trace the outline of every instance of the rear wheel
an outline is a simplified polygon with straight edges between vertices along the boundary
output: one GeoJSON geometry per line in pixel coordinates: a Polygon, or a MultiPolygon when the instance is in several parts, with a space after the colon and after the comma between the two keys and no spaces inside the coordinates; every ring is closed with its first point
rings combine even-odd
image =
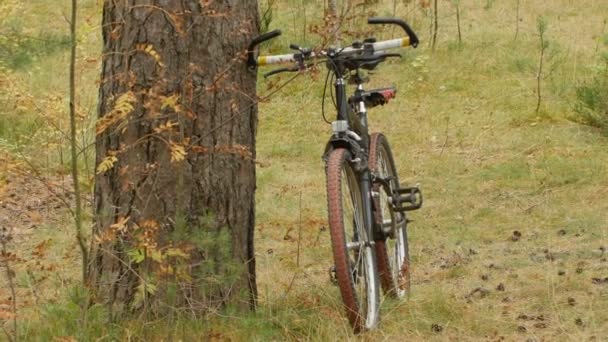
{"type": "MultiPolygon", "coordinates": [[[[375,243],[380,277],[385,293],[400,298],[409,293],[410,289],[410,266],[407,229],[407,220],[405,213],[395,212],[391,203],[391,194],[387,193],[387,189],[378,182],[374,182],[373,189],[374,218],[377,227],[381,227],[385,234],[386,238],[375,243]]],[[[386,137],[378,132],[371,136],[370,148],[369,167],[372,173],[389,183],[391,189],[399,188],[399,181],[391,150],[386,137]]]]}
{"type": "Polygon", "coordinates": [[[363,204],[357,175],[350,162],[351,156],[349,150],[338,148],[330,153],[327,165],[327,190],[329,223],[335,266],[336,279],[339,286],[343,302],[346,308],[348,319],[356,332],[367,329],[372,329],[377,325],[379,318],[379,287],[378,274],[376,268],[376,253],[364,223],[363,204]]]}

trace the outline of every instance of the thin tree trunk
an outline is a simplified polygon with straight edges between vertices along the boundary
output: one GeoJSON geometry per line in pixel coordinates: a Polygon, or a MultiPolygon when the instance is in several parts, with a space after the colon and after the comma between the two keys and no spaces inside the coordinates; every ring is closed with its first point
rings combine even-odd
{"type": "Polygon", "coordinates": [[[433,30],[432,41],[431,45],[432,51],[435,51],[437,37],[438,29],[438,0],[434,0],[433,7],[433,30]]]}
{"type": "Polygon", "coordinates": [[[519,30],[520,12],[520,0],[517,0],[516,7],[516,30],[514,38],[514,41],[517,41],[519,30]]]}
{"type": "Polygon", "coordinates": [[[602,28],[600,32],[600,35],[598,36],[596,45],[595,50],[596,55],[598,51],[603,39],[601,38],[605,35],[604,34],[608,20],[608,19],[604,19],[602,28]]]}
{"type": "Polygon", "coordinates": [[[456,16],[457,22],[458,38],[458,42],[460,46],[462,43],[461,25],[460,18],[460,5],[459,7],[460,1],[457,1],[456,4],[456,16]]]}
{"type": "MultiPolygon", "coordinates": [[[[398,0],[393,0],[392,11],[391,15],[393,16],[391,17],[396,17],[397,1],[398,0]]],[[[391,37],[395,37],[394,36],[395,25],[391,25],[391,37]]]]}
{"type": "Polygon", "coordinates": [[[328,14],[331,23],[330,28],[331,32],[330,41],[334,44],[338,44],[340,38],[339,35],[339,23],[338,19],[337,0],[328,0],[327,4],[328,6],[328,14]]]}
{"type": "Polygon", "coordinates": [[[307,23],[307,20],[306,7],[304,3],[304,0],[301,1],[302,9],[303,22],[302,33],[302,42],[306,42],[307,23]]]}
{"type": "Polygon", "coordinates": [[[72,0],[72,5],[70,26],[71,44],[71,48],[69,72],[69,95],[70,129],[71,168],[75,201],[74,219],[76,232],[76,238],[81,251],[82,263],[82,276],[83,282],[86,280],[88,259],[88,252],[82,230],[82,208],[80,187],[79,178],[78,161],[76,120],[75,95],[75,72],[77,39],[76,34],[77,8],[77,0],[72,0]]]}
{"type": "MultiPolygon", "coordinates": [[[[537,103],[536,107],[535,112],[538,113],[540,109],[542,97],[541,91],[542,75],[543,68],[544,50],[542,47],[540,51],[539,66],[538,71],[536,79],[537,79],[537,103]]],[[[541,35],[541,44],[543,43],[543,39],[541,35]]]]}
{"type": "Polygon", "coordinates": [[[544,55],[546,48],[544,37],[546,26],[542,18],[539,18],[538,25],[539,36],[540,50],[538,70],[536,79],[537,81],[537,103],[535,111],[538,114],[541,104],[542,98],[541,89],[543,69],[544,59],[544,55]]]}

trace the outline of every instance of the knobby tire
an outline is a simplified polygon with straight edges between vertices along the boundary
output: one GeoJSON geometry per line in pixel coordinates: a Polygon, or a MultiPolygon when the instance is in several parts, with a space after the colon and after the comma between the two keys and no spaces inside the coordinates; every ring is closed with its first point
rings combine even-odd
{"type": "Polygon", "coordinates": [[[376,266],[376,251],[370,243],[372,239],[367,236],[363,214],[362,199],[358,181],[357,174],[350,163],[351,155],[349,151],[341,147],[332,151],[329,155],[327,165],[327,185],[328,215],[337,282],[339,287],[349,322],[356,333],[373,328],[377,325],[379,318],[379,281],[376,266]],[[351,204],[353,213],[348,213],[351,204]],[[359,245],[358,250],[351,245],[359,245]]]}

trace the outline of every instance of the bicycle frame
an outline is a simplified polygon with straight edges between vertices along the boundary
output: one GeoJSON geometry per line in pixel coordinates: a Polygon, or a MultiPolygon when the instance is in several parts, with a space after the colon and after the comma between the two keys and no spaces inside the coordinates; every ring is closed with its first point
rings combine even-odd
{"type": "MultiPolygon", "coordinates": [[[[337,120],[346,122],[349,128],[352,127],[361,140],[349,136],[341,137],[334,133],[329,141],[324,155],[326,156],[332,149],[339,148],[345,148],[349,149],[353,157],[353,161],[360,165],[355,168],[359,183],[362,200],[364,222],[366,227],[368,239],[366,243],[373,244],[375,233],[375,227],[373,218],[371,192],[372,186],[372,176],[369,168],[367,165],[367,159],[369,151],[369,133],[367,125],[367,112],[363,102],[359,103],[360,109],[358,114],[349,107],[346,82],[344,73],[338,62],[331,61],[332,67],[329,69],[334,72],[336,79],[334,86],[335,90],[337,107],[337,120]],[[353,150],[354,145],[358,145],[360,149],[353,150]],[[345,145],[345,139],[350,141],[345,145]]],[[[363,91],[363,87],[361,83],[357,87],[357,91],[363,91]]]]}

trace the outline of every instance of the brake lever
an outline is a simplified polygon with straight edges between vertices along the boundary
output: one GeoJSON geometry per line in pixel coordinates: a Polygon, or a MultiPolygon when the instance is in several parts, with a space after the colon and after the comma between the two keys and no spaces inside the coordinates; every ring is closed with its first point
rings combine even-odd
{"type": "Polygon", "coordinates": [[[402,55],[399,53],[383,53],[385,54],[381,54],[379,57],[385,58],[388,57],[395,57],[402,58],[402,55]]]}
{"type": "Polygon", "coordinates": [[[402,58],[402,55],[399,53],[380,53],[382,54],[377,54],[366,56],[362,56],[357,58],[353,58],[353,60],[367,62],[365,61],[370,61],[382,60],[388,57],[397,57],[402,58]]]}
{"type": "Polygon", "coordinates": [[[276,69],[264,74],[263,77],[266,78],[267,78],[273,75],[284,72],[296,72],[300,71],[300,68],[297,66],[293,67],[287,67],[276,69]]]}

